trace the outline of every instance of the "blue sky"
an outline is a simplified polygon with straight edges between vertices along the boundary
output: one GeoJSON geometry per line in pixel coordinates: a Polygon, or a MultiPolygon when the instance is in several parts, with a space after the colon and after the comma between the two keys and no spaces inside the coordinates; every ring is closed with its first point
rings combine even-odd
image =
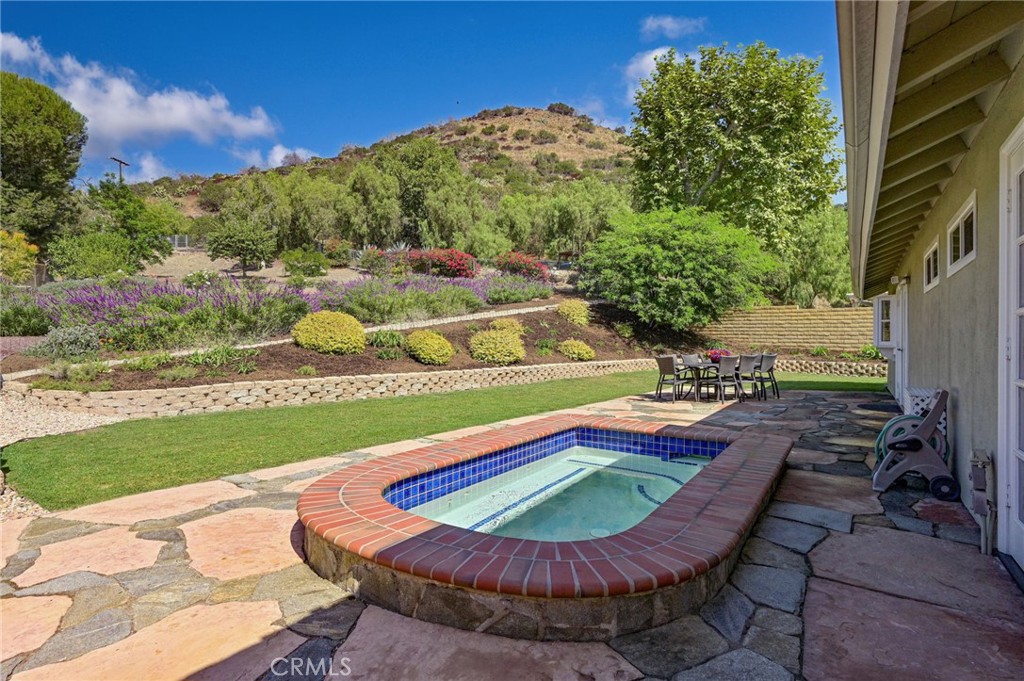
{"type": "Polygon", "coordinates": [[[1,12],[0,66],[52,85],[89,118],[90,140],[80,178],[95,178],[116,166],[105,158],[115,154],[132,163],[127,176],[138,180],[182,172],[234,172],[249,165],[276,166],[287,151],[333,157],[344,144],[369,144],[386,136],[507,104],[542,107],[554,101],[566,101],[611,126],[628,124],[635,81],[649,71],[653,53],[670,46],[687,53],[700,45],[764,41],[787,55],[822,56],[827,88],[836,115],[841,115],[834,2],[516,3],[32,3],[3,0],[1,12]]]}

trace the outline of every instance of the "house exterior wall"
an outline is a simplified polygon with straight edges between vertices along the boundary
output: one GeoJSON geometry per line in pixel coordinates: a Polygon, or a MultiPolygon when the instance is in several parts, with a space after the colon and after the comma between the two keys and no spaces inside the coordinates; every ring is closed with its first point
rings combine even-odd
{"type": "Polygon", "coordinates": [[[1004,352],[999,339],[999,210],[1005,210],[1005,198],[999,183],[999,148],[1024,116],[1024,69],[1017,69],[996,101],[983,128],[923,224],[898,272],[903,276],[909,274],[908,309],[908,386],[949,389],[950,442],[955,456],[955,468],[965,499],[969,499],[968,472],[973,449],[996,451],[998,431],[997,396],[1000,372],[1005,370],[1004,352]],[[976,192],[977,243],[975,260],[949,277],[947,228],[972,193],[976,192]],[[924,292],[924,255],[938,238],[941,279],[936,287],[924,292]]]}

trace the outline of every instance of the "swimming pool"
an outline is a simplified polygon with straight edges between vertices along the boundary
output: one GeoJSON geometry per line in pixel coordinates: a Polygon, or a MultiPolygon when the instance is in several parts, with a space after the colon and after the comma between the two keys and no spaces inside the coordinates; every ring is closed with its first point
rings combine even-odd
{"type": "Polygon", "coordinates": [[[298,515],[305,528],[304,545],[307,562],[321,576],[347,588],[369,602],[409,616],[454,627],[535,640],[602,640],[653,627],[697,610],[725,584],[746,537],[772,492],[793,442],[788,438],[705,427],[686,427],[624,419],[561,414],[430,445],[392,456],[362,461],[317,480],[299,496],[298,515]]]}

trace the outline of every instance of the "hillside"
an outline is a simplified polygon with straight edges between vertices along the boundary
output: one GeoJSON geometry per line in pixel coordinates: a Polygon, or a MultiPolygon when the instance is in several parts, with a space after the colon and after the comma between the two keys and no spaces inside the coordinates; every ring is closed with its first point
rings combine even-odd
{"type": "MultiPolygon", "coordinates": [[[[488,185],[498,178],[521,177],[533,184],[546,185],[577,180],[590,175],[613,184],[624,184],[630,160],[622,128],[616,131],[592,122],[589,117],[575,113],[570,107],[555,104],[547,110],[512,106],[485,110],[469,117],[426,126],[403,135],[382,140],[368,147],[345,146],[336,157],[310,159],[301,164],[312,176],[325,175],[340,182],[358,162],[372,158],[379,151],[415,138],[432,137],[443,146],[452,148],[464,171],[488,185]]],[[[139,194],[155,199],[171,199],[183,214],[193,218],[216,212],[217,201],[210,196],[222,194],[239,178],[250,173],[270,173],[287,174],[299,165],[292,165],[266,170],[244,169],[235,174],[216,174],[210,177],[185,175],[132,185],[139,194]]]]}

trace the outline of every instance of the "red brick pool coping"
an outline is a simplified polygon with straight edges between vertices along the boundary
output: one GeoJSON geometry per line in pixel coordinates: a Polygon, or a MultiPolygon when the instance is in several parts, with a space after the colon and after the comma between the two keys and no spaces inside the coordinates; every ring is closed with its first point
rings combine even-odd
{"type": "Polygon", "coordinates": [[[307,531],[346,552],[391,569],[444,584],[501,594],[553,598],[601,597],[641,593],[686,582],[715,568],[737,549],[770,496],[793,442],[780,436],[750,434],[700,426],[686,427],[626,419],[556,414],[523,424],[428,446],[382,459],[361,462],[314,482],[299,498],[297,512],[307,531]],[[403,511],[383,499],[383,491],[400,480],[580,426],[612,430],[727,443],[727,447],[697,475],[636,526],[609,537],[581,541],[555,542],[507,538],[447,525],[403,511]]]}

